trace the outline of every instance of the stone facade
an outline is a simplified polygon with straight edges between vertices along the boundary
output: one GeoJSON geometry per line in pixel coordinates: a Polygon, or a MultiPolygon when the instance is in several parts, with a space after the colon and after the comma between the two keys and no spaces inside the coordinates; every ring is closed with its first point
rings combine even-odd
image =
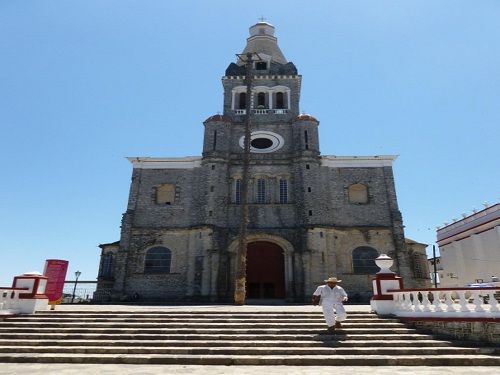
{"type": "MultiPolygon", "coordinates": [[[[323,278],[333,275],[342,279],[346,289],[357,301],[367,300],[372,293],[370,277],[373,273],[373,258],[383,252],[395,258],[395,271],[405,278],[406,287],[423,287],[428,285],[428,277],[416,278],[412,259],[406,247],[401,214],[398,208],[392,168],[393,156],[351,157],[324,156],[320,153],[318,131],[319,122],[310,115],[300,114],[299,105],[301,78],[293,64],[286,61],[278,46],[273,27],[264,21],[251,27],[246,49],[259,54],[261,61],[255,63],[251,102],[252,120],[251,157],[249,191],[249,241],[264,247],[270,243],[281,247],[284,266],[280,264],[286,301],[306,301],[323,278]]],[[[245,106],[244,65],[231,63],[222,79],[224,91],[224,114],[209,117],[204,123],[204,139],[202,156],[181,158],[128,158],[134,166],[127,210],[123,216],[118,251],[114,245],[112,276],[98,281],[98,294],[107,289],[110,300],[137,299],[148,301],[231,301],[233,296],[240,211],[245,106]]],[[[272,298],[276,286],[266,282],[264,274],[261,280],[246,280],[260,291],[259,298],[272,298]]],[[[104,255],[107,245],[102,245],[104,255]]]]}

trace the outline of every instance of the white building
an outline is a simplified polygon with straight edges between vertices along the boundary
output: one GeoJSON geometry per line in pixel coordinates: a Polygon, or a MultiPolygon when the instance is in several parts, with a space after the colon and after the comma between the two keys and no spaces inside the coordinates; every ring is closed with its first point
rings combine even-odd
{"type": "Polygon", "coordinates": [[[500,204],[496,204],[437,230],[437,241],[441,255],[440,260],[443,270],[439,272],[440,276],[440,287],[462,287],[475,282],[492,282],[492,276],[498,277],[500,273],[500,204]]]}

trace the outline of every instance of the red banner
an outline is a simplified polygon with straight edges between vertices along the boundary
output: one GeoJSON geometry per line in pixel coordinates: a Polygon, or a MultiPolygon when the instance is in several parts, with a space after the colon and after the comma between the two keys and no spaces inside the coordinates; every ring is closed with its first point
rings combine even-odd
{"type": "Polygon", "coordinates": [[[45,262],[44,275],[48,278],[47,285],[45,290],[45,294],[49,300],[49,304],[58,304],[61,302],[66,275],[69,262],[65,260],[49,259],[45,262]]]}

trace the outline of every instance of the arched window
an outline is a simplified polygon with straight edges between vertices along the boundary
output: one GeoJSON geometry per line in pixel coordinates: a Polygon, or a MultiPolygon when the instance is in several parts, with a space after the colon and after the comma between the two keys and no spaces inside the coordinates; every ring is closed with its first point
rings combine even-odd
{"type": "Polygon", "coordinates": [[[257,203],[264,204],[262,203],[266,203],[266,183],[265,179],[261,179],[263,178],[257,180],[257,203]]]}
{"type": "Polygon", "coordinates": [[[263,92],[261,92],[257,94],[257,107],[265,108],[266,102],[266,94],[263,92]]]}
{"type": "Polygon", "coordinates": [[[102,254],[101,262],[101,266],[99,272],[99,276],[101,277],[108,278],[113,276],[113,271],[112,273],[113,267],[113,254],[111,253],[107,253],[103,255],[102,254]]]}
{"type": "Polygon", "coordinates": [[[284,103],[284,94],[282,92],[278,92],[277,94],[276,92],[276,108],[279,109],[283,109],[285,108],[284,103]]]}
{"type": "Polygon", "coordinates": [[[351,185],[350,185],[348,189],[348,195],[349,203],[364,204],[368,203],[368,190],[367,186],[359,183],[351,185]]]}
{"type": "Polygon", "coordinates": [[[353,250],[352,256],[353,264],[353,272],[360,274],[374,274],[379,271],[379,267],[375,264],[375,260],[379,255],[376,249],[366,246],[362,246],[353,250]]]}
{"type": "Polygon", "coordinates": [[[145,262],[144,273],[151,274],[170,273],[171,259],[171,250],[164,247],[154,247],[147,250],[145,257],[145,262]]]}
{"type": "Polygon", "coordinates": [[[238,109],[246,109],[246,94],[247,93],[243,92],[239,94],[239,98],[238,109]]]}

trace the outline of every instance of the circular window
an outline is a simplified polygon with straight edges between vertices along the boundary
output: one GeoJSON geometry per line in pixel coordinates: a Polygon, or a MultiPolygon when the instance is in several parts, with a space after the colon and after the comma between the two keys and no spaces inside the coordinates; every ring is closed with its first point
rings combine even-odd
{"type": "MultiPolygon", "coordinates": [[[[251,133],[250,150],[253,153],[267,153],[276,151],[281,148],[284,144],[284,139],[278,134],[272,132],[266,131],[256,131],[251,133]]],[[[241,148],[244,148],[244,136],[239,139],[239,144],[241,148]]]]}
{"type": "Polygon", "coordinates": [[[267,138],[256,138],[251,141],[251,147],[258,149],[265,149],[270,148],[273,144],[272,140],[271,140],[267,138]]]}

